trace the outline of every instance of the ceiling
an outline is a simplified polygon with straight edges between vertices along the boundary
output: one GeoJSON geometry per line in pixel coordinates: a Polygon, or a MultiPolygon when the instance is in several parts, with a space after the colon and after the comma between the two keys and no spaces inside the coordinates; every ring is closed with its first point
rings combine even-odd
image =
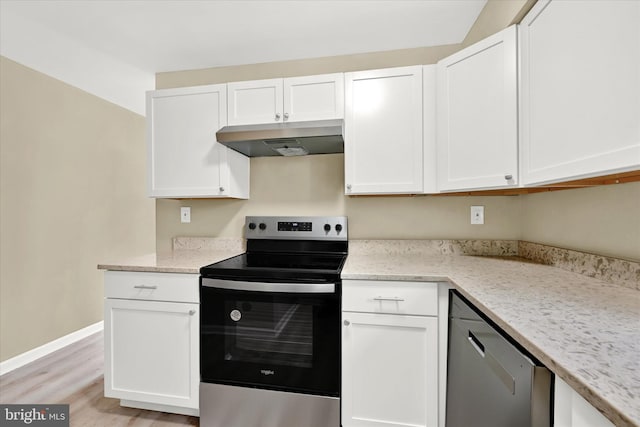
{"type": "Polygon", "coordinates": [[[318,1],[304,0],[274,1],[258,0],[248,1],[184,0],[145,1],[129,0],[51,0],[37,1],[0,0],[0,13],[8,12],[146,72],[158,72],[288,60],[451,44],[462,42],[487,0],[368,1],[362,0],[318,1]]]}
{"type": "Polygon", "coordinates": [[[154,89],[156,72],[197,69],[372,52],[461,43],[488,0],[296,0],[280,1],[258,0],[0,0],[0,55],[141,115],[145,115],[145,92],[154,89]]]}

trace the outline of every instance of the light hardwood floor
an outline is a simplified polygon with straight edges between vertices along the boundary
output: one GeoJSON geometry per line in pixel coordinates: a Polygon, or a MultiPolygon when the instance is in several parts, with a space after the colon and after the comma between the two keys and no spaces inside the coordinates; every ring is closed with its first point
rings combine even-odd
{"type": "Polygon", "coordinates": [[[61,403],[70,404],[70,425],[75,427],[96,426],[199,426],[199,418],[138,409],[121,407],[118,399],[104,398],[103,359],[103,333],[99,332],[80,341],[25,366],[8,373],[0,377],[0,403],[49,404],[61,403]]]}

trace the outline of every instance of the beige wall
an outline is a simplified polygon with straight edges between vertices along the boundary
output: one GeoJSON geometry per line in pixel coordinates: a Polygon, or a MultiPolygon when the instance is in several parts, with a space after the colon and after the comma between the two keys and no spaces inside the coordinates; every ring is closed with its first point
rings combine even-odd
{"type": "Polygon", "coordinates": [[[538,0],[488,0],[479,16],[461,44],[464,48],[493,34],[511,25],[518,23],[538,0]]]}
{"type": "Polygon", "coordinates": [[[526,195],[522,197],[522,212],[521,219],[522,239],[557,246],[616,257],[640,261],[640,182],[526,195]]]}
{"type": "Polygon", "coordinates": [[[101,320],[103,316],[102,274],[95,266],[109,258],[154,251],[155,238],[154,202],[145,197],[145,160],[144,118],[129,111],[2,57],[0,63],[0,359],[5,360],[101,320]]]}
{"type": "Polygon", "coordinates": [[[161,89],[188,86],[223,83],[237,81],[300,76],[340,72],[347,72],[363,70],[435,63],[439,60],[459,50],[461,45],[453,45],[397,50],[392,51],[307,59],[235,66],[160,73],[156,73],[156,88],[161,89]]]}
{"type": "Polygon", "coordinates": [[[268,157],[251,159],[251,197],[249,201],[233,200],[156,200],[157,246],[159,251],[170,250],[172,236],[242,236],[242,227],[245,215],[348,215],[351,238],[480,238],[519,239],[519,197],[441,197],[427,196],[405,197],[346,197],[343,192],[344,184],[344,156],[340,154],[297,157],[268,157]],[[473,204],[484,205],[487,220],[484,226],[469,225],[469,207],[473,204]],[[179,213],[181,205],[192,207],[190,224],[180,224],[179,213]]]}

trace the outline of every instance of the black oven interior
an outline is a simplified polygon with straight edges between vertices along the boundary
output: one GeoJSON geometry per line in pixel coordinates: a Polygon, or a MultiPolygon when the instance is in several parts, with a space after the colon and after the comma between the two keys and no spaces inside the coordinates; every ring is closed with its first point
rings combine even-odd
{"type": "Polygon", "coordinates": [[[242,386],[261,387],[279,390],[337,396],[339,392],[339,361],[340,357],[339,298],[338,292],[320,295],[248,292],[206,288],[202,288],[201,331],[201,381],[242,386]]]}

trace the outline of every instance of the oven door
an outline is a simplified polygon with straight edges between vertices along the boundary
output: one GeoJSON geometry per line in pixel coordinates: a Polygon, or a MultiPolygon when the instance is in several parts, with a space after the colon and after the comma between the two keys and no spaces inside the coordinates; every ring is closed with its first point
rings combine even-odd
{"type": "Polygon", "coordinates": [[[340,362],[340,306],[339,283],[273,283],[210,279],[202,277],[201,281],[200,368],[202,382],[254,387],[331,396],[339,396],[340,362]]]}

